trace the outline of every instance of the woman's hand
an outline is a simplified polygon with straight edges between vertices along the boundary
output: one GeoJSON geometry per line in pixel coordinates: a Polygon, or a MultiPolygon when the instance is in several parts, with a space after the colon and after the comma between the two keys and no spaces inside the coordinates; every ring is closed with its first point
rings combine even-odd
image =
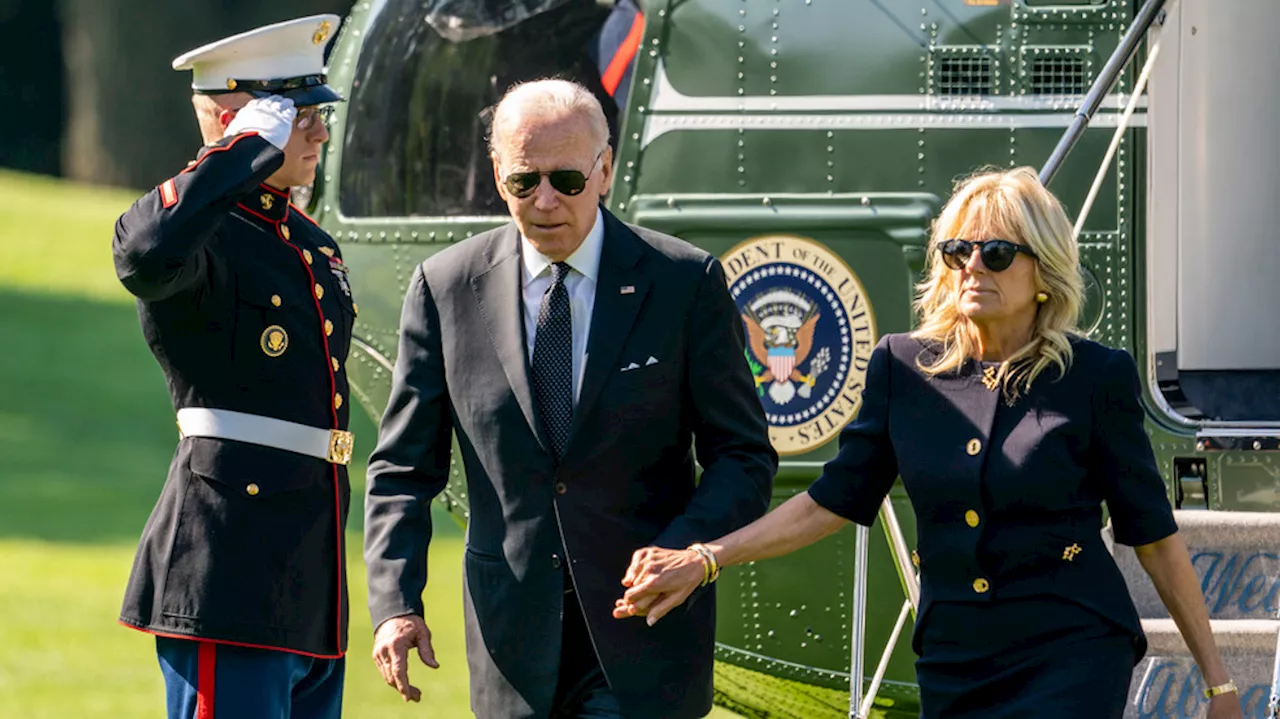
{"type": "Polygon", "coordinates": [[[635,552],[630,565],[622,581],[623,585],[630,588],[616,602],[612,617],[620,619],[636,616],[646,616],[648,625],[652,626],[670,611],[684,602],[696,588],[701,585],[706,575],[705,563],[700,554],[693,549],[675,550],[652,547],[645,547],[635,552]]]}
{"type": "Polygon", "coordinates": [[[1210,698],[1207,714],[1207,719],[1243,719],[1239,695],[1235,692],[1225,693],[1210,698]]]}

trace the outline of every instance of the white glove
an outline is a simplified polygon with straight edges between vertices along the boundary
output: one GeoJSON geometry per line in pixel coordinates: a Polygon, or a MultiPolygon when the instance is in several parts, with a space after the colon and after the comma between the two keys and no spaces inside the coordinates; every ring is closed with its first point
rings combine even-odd
{"type": "Polygon", "coordinates": [[[226,129],[224,138],[250,131],[255,131],[274,146],[283,151],[291,135],[297,112],[291,99],[276,94],[263,98],[255,98],[240,109],[226,129]]]}

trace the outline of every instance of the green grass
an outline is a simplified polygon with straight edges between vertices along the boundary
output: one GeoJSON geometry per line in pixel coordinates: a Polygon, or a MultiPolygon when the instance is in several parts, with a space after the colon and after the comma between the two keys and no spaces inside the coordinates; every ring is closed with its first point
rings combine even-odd
{"type": "MultiPolygon", "coordinates": [[[[151,638],[115,624],[135,543],[163,481],[177,438],[164,381],[140,334],[133,300],[115,281],[110,250],[113,222],[136,195],[73,185],[43,178],[0,172],[0,308],[0,336],[5,339],[0,390],[0,717],[28,719],[160,719],[163,715],[163,688],[151,638]]],[[[441,668],[436,673],[416,665],[410,676],[424,692],[422,705],[406,705],[381,680],[369,659],[372,631],[365,607],[365,574],[360,552],[361,507],[356,499],[348,537],[352,615],[344,716],[350,719],[470,716],[461,609],[461,530],[438,510],[438,533],[432,549],[427,611],[441,668]]],[[[352,411],[358,461],[351,467],[354,498],[362,497],[364,465],[376,431],[368,414],[352,411]]],[[[734,715],[717,709],[711,716],[725,719],[734,715]]]]}

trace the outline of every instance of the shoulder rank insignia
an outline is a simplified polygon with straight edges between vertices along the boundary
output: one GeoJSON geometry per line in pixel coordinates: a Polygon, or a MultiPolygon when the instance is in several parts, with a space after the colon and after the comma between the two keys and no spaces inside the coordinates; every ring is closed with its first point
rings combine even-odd
{"type": "Polygon", "coordinates": [[[279,325],[271,325],[266,328],[262,334],[260,341],[261,349],[267,356],[275,358],[281,356],[287,348],[288,344],[288,336],[286,331],[279,325]]]}

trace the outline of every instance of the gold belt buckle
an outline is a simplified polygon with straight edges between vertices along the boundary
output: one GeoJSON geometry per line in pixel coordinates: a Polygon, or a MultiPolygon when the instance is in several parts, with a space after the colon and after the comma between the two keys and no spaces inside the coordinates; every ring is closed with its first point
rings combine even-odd
{"type": "Polygon", "coordinates": [[[334,464],[348,465],[351,461],[354,444],[354,437],[352,432],[333,429],[330,433],[327,461],[334,464]]]}

